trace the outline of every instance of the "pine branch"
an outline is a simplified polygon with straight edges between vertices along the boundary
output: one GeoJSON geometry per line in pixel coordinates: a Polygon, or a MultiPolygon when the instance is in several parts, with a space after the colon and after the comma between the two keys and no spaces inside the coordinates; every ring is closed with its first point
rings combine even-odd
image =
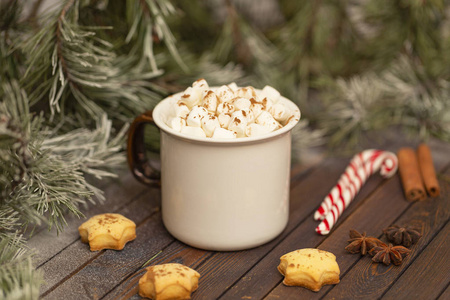
{"type": "Polygon", "coordinates": [[[42,4],[43,0],[36,0],[33,4],[29,14],[27,18],[27,22],[29,22],[34,25],[37,26],[37,18],[38,12],[42,4]]]}
{"type": "Polygon", "coordinates": [[[135,50],[151,67],[154,72],[158,72],[158,65],[155,57],[154,48],[154,43],[164,42],[171,55],[182,69],[184,72],[188,71],[187,67],[181,58],[178,52],[175,39],[167,23],[166,19],[175,13],[175,8],[170,1],[164,0],[127,0],[127,20],[130,25],[130,29],[125,40],[128,44],[134,38],[135,50]]]}
{"type": "Polygon", "coordinates": [[[2,236],[0,243],[0,299],[24,299],[30,300],[39,298],[39,289],[41,284],[43,283],[42,272],[35,270],[32,264],[31,256],[25,247],[24,242],[21,235],[16,234],[12,234],[7,236],[2,236]]]}
{"type": "Polygon", "coordinates": [[[365,65],[364,57],[360,50],[360,36],[353,26],[347,11],[347,1],[309,1],[296,3],[295,10],[288,12],[292,15],[281,30],[275,42],[279,47],[283,61],[281,65],[283,76],[285,94],[302,106],[302,111],[306,117],[315,117],[314,104],[309,101],[311,91],[316,80],[325,76],[332,78],[339,76],[348,76],[360,71],[365,65]]]}
{"type": "Polygon", "coordinates": [[[22,81],[23,86],[29,92],[30,102],[34,105],[47,100],[51,115],[65,121],[69,115],[80,121],[79,125],[92,127],[98,116],[106,112],[110,118],[116,119],[125,122],[138,113],[147,109],[161,99],[161,90],[147,81],[163,74],[160,70],[148,71],[139,65],[140,58],[135,54],[127,56],[117,56],[112,44],[96,36],[95,30],[108,30],[112,28],[105,28],[84,26],[79,24],[80,3],[76,0],[66,2],[64,7],[56,14],[49,16],[45,26],[34,36],[28,40],[23,42],[20,49],[24,52],[31,53],[28,63],[28,68],[22,81]]]}
{"type": "MultiPolygon", "coordinates": [[[[381,114],[380,110],[382,105],[383,95],[380,88],[381,82],[375,74],[370,73],[363,76],[356,76],[347,81],[341,79],[337,81],[334,89],[330,89],[324,97],[326,107],[324,115],[319,118],[320,127],[326,131],[329,136],[329,145],[334,147],[347,141],[352,147],[363,138],[363,133],[369,130],[374,129],[380,124],[377,117],[381,114]]],[[[383,120],[390,117],[386,115],[383,120]]]]}
{"type": "Polygon", "coordinates": [[[92,196],[103,199],[102,192],[87,182],[84,174],[91,174],[99,178],[116,175],[105,170],[122,165],[124,158],[120,153],[124,142],[125,127],[115,137],[111,137],[112,126],[110,121],[103,117],[97,129],[92,131],[81,129],[58,136],[54,131],[49,131],[45,129],[42,118],[28,113],[28,98],[17,82],[2,85],[2,94],[3,100],[0,105],[0,153],[5,162],[0,168],[0,211],[2,215],[7,216],[5,223],[11,222],[8,231],[24,223],[39,224],[43,221],[48,223],[49,227],[55,226],[59,232],[65,224],[65,214],[69,211],[76,216],[83,216],[77,207],[87,201],[93,201],[92,196]]]}
{"type": "Polygon", "coordinates": [[[448,55],[442,46],[442,37],[441,33],[444,29],[445,19],[445,5],[443,1],[415,1],[409,2],[382,0],[383,1],[372,0],[363,2],[359,4],[359,9],[361,17],[358,23],[371,28],[370,35],[366,37],[365,50],[372,61],[379,69],[389,63],[396,60],[400,52],[409,56],[413,59],[417,59],[422,64],[423,64],[428,75],[434,77],[444,72],[448,74],[447,68],[436,62],[438,61],[442,62],[443,58],[448,61],[448,55]]]}
{"type": "Polygon", "coordinates": [[[422,139],[426,139],[433,136],[445,141],[450,141],[450,78],[441,77],[436,81],[427,71],[424,66],[406,57],[402,56],[389,69],[382,73],[383,87],[395,104],[394,117],[391,123],[400,125],[412,134],[417,135],[422,139]]]}
{"type": "Polygon", "coordinates": [[[24,59],[24,57],[18,53],[12,51],[16,37],[24,34],[24,26],[20,21],[20,17],[22,10],[22,6],[19,0],[0,1],[0,76],[0,82],[7,80],[16,79],[20,77],[20,67],[21,63],[24,59]]]}
{"type": "Polygon", "coordinates": [[[225,1],[227,10],[227,17],[225,21],[221,32],[214,47],[213,52],[217,59],[219,61],[223,63],[232,60],[234,60],[249,69],[252,69],[257,64],[261,64],[270,65],[276,61],[276,50],[267,38],[260,32],[251,26],[244,18],[240,16],[236,9],[230,1],[225,1]]]}
{"type": "Polygon", "coordinates": [[[122,154],[123,146],[128,126],[122,127],[121,131],[114,136],[112,136],[114,130],[112,127],[112,123],[104,114],[99,121],[95,130],[89,130],[85,128],[80,128],[58,136],[46,138],[42,144],[42,150],[51,152],[52,156],[57,157],[65,161],[77,162],[80,169],[83,173],[92,175],[100,179],[104,177],[116,177],[117,175],[111,171],[105,171],[109,169],[112,170],[123,165],[125,158],[122,154]]]}
{"type": "MultiPolygon", "coordinates": [[[[282,54],[272,42],[259,30],[251,25],[237,10],[231,1],[225,1],[227,13],[222,29],[213,48],[212,52],[216,60],[223,64],[230,61],[236,62],[242,66],[247,75],[245,85],[251,85],[257,87],[261,87],[268,84],[274,87],[290,99],[295,101],[288,92],[286,74],[282,68],[273,68],[282,64],[282,54]]],[[[233,81],[239,82],[239,80],[234,79],[233,81]]],[[[243,81],[239,84],[244,85],[243,81]]]]}
{"type": "Polygon", "coordinates": [[[325,112],[319,120],[319,126],[326,131],[329,138],[329,145],[333,147],[345,145],[353,147],[362,141],[369,132],[380,129],[384,129],[396,125],[423,139],[434,136],[446,141],[450,141],[450,104],[448,100],[450,95],[450,81],[441,78],[437,83],[433,83],[428,76],[423,66],[403,55],[390,68],[379,74],[371,72],[353,77],[348,80],[339,79],[334,87],[327,90],[323,95],[325,102],[325,112]]]}

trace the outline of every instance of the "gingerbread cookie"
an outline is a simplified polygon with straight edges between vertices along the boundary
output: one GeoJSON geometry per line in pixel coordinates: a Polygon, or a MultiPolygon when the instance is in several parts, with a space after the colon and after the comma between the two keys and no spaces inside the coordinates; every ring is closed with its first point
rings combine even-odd
{"type": "Polygon", "coordinates": [[[320,290],[323,285],[339,283],[339,276],[340,272],[335,255],[329,252],[317,249],[312,249],[308,248],[294,251],[286,254],[281,257],[278,269],[281,274],[285,276],[283,283],[288,286],[302,286],[316,292],[320,290]]]}
{"type": "Polygon", "coordinates": [[[146,297],[155,300],[163,300],[170,299],[174,300],[181,299],[190,299],[190,294],[198,288],[198,279],[201,275],[193,269],[177,263],[170,263],[166,264],[151,266],[147,268],[147,272],[139,281],[139,296],[146,297]]]}
{"type": "Polygon", "coordinates": [[[134,240],[136,237],[136,226],[134,222],[119,214],[108,213],[94,216],[78,227],[82,242],[89,243],[91,251],[96,251],[106,249],[122,250],[127,242],[134,240]]]}

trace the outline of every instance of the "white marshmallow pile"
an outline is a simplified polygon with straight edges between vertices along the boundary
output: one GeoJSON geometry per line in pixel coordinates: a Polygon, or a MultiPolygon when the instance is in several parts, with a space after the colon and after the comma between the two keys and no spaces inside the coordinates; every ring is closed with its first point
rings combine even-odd
{"type": "Polygon", "coordinates": [[[195,82],[182,93],[177,102],[171,107],[171,111],[166,123],[170,127],[180,133],[197,137],[208,137],[216,139],[231,139],[235,138],[259,136],[269,133],[281,128],[289,123],[298,121],[299,114],[289,109],[279,101],[281,97],[280,93],[272,87],[266,85],[261,91],[257,91],[251,86],[239,88],[234,82],[211,90],[205,79],[200,79],[195,82]]]}

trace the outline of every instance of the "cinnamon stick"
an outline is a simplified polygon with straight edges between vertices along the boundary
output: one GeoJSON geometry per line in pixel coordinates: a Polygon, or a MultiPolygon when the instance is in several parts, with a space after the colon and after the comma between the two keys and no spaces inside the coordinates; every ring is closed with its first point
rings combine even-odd
{"type": "Polygon", "coordinates": [[[439,183],[436,176],[436,172],[434,167],[430,149],[426,144],[420,144],[417,149],[417,153],[419,166],[421,174],[426,190],[431,197],[436,197],[440,195],[440,190],[439,183]]]}
{"type": "Polygon", "coordinates": [[[426,199],[426,192],[422,180],[417,157],[415,151],[410,148],[402,148],[397,152],[399,167],[399,171],[405,196],[407,200],[411,201],[422,200],[426,199]]]}

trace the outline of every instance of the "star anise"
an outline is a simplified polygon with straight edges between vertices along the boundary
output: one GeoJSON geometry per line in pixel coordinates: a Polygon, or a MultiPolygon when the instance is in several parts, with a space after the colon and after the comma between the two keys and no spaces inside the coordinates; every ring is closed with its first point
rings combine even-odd
{"type": "Polygon", "coordinates": [[[411,250],[408,249],[402,246],[394,246],[391,244],[387,245],[383,243],[371,249],[369,253],[375,256],[371,259],[375,262],[380,262],[390,266],[391,262],[395,265],[400,265],[403,259],[410,254],[411,250]]]}
{"type": "Polygon", "coordinates": [[[422,235],[415,227],[409,226],[401,227],[397,225],[391,225],[391,226],[383,230],[384,234],[386,235],[387,239],[395,244],[404,246],[409,247],[414,244],[420,239],[422,235]]]}
{"type": "Polygon", "coordinates": [[[379,245],[382,242],[376,238],[372,237],[366,237],[366,231],[362,234],[357,231],[353,229],[351,229],[349,234],[350,238],[348,241],[350,244],[344,248],[351,253],[360,253],[364,256],[370,250],[374,247],[379,245]]]}

